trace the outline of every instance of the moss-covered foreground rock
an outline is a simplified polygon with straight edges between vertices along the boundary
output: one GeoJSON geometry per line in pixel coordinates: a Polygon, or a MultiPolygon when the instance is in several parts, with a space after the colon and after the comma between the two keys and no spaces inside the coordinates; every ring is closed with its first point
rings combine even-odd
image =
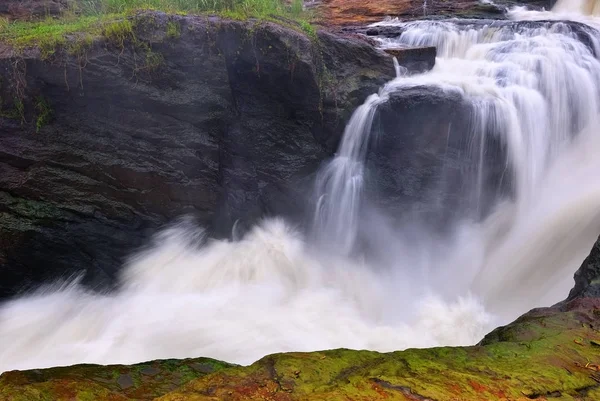
{"type": "Polygon", "coordinates": [[[507,326],[496,329],[477,346],[416,349],[384,354],[370,351],[335,350],[310,353],[290,353],[267,356],[249,367],[236,366],[206,359],[194,359],[182,361],[158,361],[129,367],[121,366],[106,367],[86,365],[53,369],[6,373],[0,376],[0,400],[147,400],[156,398],[163,401],[204,400],[440,400],[600,400],[600,298],[584,298],[571,301],[559,307],[533,310],[507,326]]]}
{"type": "Polygon", "coordinates": [[[234,365],[206,358],[180,360],[162,360],[128,366],[118,365],[109,366],[83,365],[37,370],[8,372],[0,376],[0,399],[18,401],[49,400],[82,400],[151,400],[177,388],[193,379],[230,367],[234,365]]]}

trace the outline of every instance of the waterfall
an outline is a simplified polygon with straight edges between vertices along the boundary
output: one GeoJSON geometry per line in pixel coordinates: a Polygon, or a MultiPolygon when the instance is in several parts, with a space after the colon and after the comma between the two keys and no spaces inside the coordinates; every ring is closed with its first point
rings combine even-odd
{"type": "Polygon", "coordinates": [[[382,100],[381,96],[374,94],[369,97],[364,104],[357,108],[346,127],[338,154],[333,161],[320,172],[316,180],[317,208],[314,219],[314,232],[323,240],[328,238],[333,240],[342,252],[346,254],[352,250],[359,228],[358,223],[364,179],[364,159],[367,153],[372,121],[377,105],[382,100]]]}
{"type": "MultiPolygon", "coordinates": [[[[308,351],[341,347],[389,351],[412,347],[475,344],[496,325],[505,324],[532,307],[545,306],[565,298],[572,283],[572,276],[600,232],[600,124],[600,48],[594,2],[560,1],[553,12],[512,9],[510,21],[385,21],[375,25],[397,26],[401,34],[395,39],[379,38],[380,47],[437,46],[439,55],[434,70],[410,77],[402,72],[354,111],[335,157],[320,170],[315,182],[310,228],[304,232],[277,218],[265,220],[233,241],[213,240],[184,222],[161,233],[146,250],[132,256],[123,267],[117,292],[100,295],[88,292],[76,282],[57,283],[0,306],[0,345],[0,371],[82,363],[131,363],[155,359],[207,356],[245,365],[273,352],[308,351]],[[390,132],[374,129],[379,117],[397,96],[434,88],[433,93],[460,101],[467,123],[440,133],[434,140],[465,145],[457,155],[471,162],[462,179],[470,185],[449,189],[467,192],[469,213],[448,222],[449,228],[441,235],[432,225],[402,225],[389,211],[374,206],[368,192],[373,175],[368,164],[384,134],[389,141],[407,136],[404,121],[398,121],[390,132]],[[499,164],[510,176],[511,196],[493,195],[493,206],[485,211],[489,142],[499,143],[503,151],[499,164]],[[356,250],[361,237],[379,245],[372,257],[356,250]],[[566,9],[572,22],[562,21],[566,9]]],[[[447,209],[455,207],[438,197],[448,186],[426,193],[425,200],[447,209]]],[[[426,115],[419,121],[425,128],[435,116],[426,115]]],[[[403,206],[398,213],[412,214],[413,209],[403,206]]]]}
{"type": "Polygon", "coordinates": [[[564,14],[569,13],[583,15],[600,16],[600,1],[596,0],[558,0],[555,5],[553,9],[554,13],[564,14]]]}
{"type": "MultiPolygon", "coordinates": [[[[405,23],[388,21],[374,25],[398,25],[403,33],[396,39],[380,39],[381,47],[414,46],[437,46],[439,56],[434,71],[411,77],[399,77],[385,85],[378,95],[373,95],[356,110],[347,127],[337,156],[318,176],[316,193],[319,200],[315,216],[316,232],[336,241],[336,246],[346,251],[353,249],[360,228],[358,222],[361,211],[361,193],[364,187],[365,158],[371,137],[371,124],[377,107],[393,93],[420,86],[437,86],[446,91],[458,92],[471,106],[471,131],[460,134],[469,137],[466,141],[477,162],[473,197],[476,211],[482,207],[480,199],[483,191],[484,147],[485,135],[498,135],[508,151],[506,163],[512,169],[517,208],[527,208],[542,184],[548,167],[584,127],[596,126],[600,109],[600,62],[588,45],[582,42],[570,25],[562,22],[527,25],[508,25],[423,21],[405,23]]],[[[596,40],[600,35],[590,27],[583,33],[596,40]]],[[[400,127],[396,135],[403,135],[400,127]]]]}

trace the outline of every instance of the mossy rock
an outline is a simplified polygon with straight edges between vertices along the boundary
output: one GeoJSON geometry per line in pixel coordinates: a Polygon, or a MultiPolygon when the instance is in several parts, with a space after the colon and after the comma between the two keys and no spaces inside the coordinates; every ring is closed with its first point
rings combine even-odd
{"type": "Polygon", "coordinates": [[[109,366],[85,365],[36,370],[7,372],[0,376],[0,400],[23,401],[49,401],[66,400],[91,401],[108,400],[112,401],[127,400],[151,400],[177,388],[189,381],[234,365],[206,358],[180,360],[162,360],[128,366],[118,365],[109,366]]]}
{"type": "Polygon", "coordinates": [[[165,401],[200,400],[398,400],[515,401],[535,399],[540,400],[600,400],[600,298],[576,299],[560,307],[535,310],[491,334],[478,346],[417,349],[388,353],[342,349],[308,353],[291,353],[270,355],[247,367],[237,366],[209,359],[169,360],[130,366],[99,366],[85,365],[63,368],[6,373],[0,377],[0,400],[144,400],[155,399],[165,401]]]}

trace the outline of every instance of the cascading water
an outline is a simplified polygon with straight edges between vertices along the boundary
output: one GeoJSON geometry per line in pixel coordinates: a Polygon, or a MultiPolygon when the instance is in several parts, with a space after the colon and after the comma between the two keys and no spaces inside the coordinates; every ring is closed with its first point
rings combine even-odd
{"type": "MultiPolygon", "coordinates": [[[[50,287],[0,307],[0,345],[0,371],[80,363],[129,363],[152,359],[206,356],[247,364],[269,353],[345,347],[388,351],[411,347],[473,344],[496,325],[508,321],[527,309],[563,299],[572,284],[571,276],[600,232],[599,132],[600,72],[598,34],[593,27],[563,23],[392,22],[381,23],[401,26],[403,33],[396,39],[381,39],[381,46],[436,45],[439,57],[433,72],[410,77],[401,76],[389,83],[357,109],[347,127],[337,156],[319,173],[315,188],[316,211],[312,229],[306,237],[278,219],[265,221],[236,242],[207,240],[199,248],[189,239],[203,237],[183,223],[163,233],[153,247],[131,259],[122,272],[120,290],[107,295],[90,294],[75,283],[50,287]],[[511,176],[512,196],[497,196],[490,212],[456,220],[446,237],[435,236],[427,226],[408,231],[365,213],[371,207],[365,195],[369,149],[377,134],[372,128],[378,112],[398,91],[431,86],[459,96],[468,105],[469,129],[462,133],[476,172],[467,176],[472,185],[467,187],[475,209],[483,202],[487,137],[496,136],[505,150],[505,164],[511,176]],[[351,254],[360,235],[376,233],[383,256],[376,261],[351,254]]],[[[513,18],[535,19],[534,13],[513,11],[513,18]]],[[[394,135],[404,135],[401,121],[394,135]]],[[[537,13],[541,20],[549,13],[537,13]]]]}
{"type": "Polygon", "coordinates": [[[553,10],[556,13],[561,14],[570,13],[582,15],[596,16],[600,16],[600,2],[596,0],[558,0],[553,10]]]}
{"type": "Polygon", "coordinates": [[[375,94],[370,96],[365,103],[357,108],[346,127],[338,156],[318,175],[316,194],[318,195],[317,208],[314,220],[314,235],[332,239],[345,255],[349,253],[355,244],[356,236],[359,229],[358,223],[361,206],[360,202],[363,189],[364,175],[364,160],[368,149],[369,137],[373,117],[378,103],[382,101],[381,97],[375,94]]]}

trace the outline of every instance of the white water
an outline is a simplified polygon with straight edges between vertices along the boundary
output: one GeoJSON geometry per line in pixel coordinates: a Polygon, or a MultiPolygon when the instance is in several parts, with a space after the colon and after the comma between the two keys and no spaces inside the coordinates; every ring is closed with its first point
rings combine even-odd
{"type": "MultiPolygon", "coordinates": [[[[497,27],[456,28],[452,23],[410,23],[400,40],[404,44],[438,44],[439,57],[434,71],[418,76],[396,78],[358,108],[346,130],[337,158],[320,173],[315,190],[319,201],[313,230],[307,239],[279,219],[266,221],[237,242],[210,241],[199,249],[188,243],[195,235],[185,223],[169,230],[157,239],[155,246],[133,259],[122,272],[122,290],[107,296],[91,295],[75,284],[51,288],[0,307],[0,370],[36,368],[77,363],[130,363],[159,358],[207,356],[245,364],[273,352],[314,350],[341,347],[387,351],[411,347],[474,344],[487,332],[532,307],[547,305],[564,298],[572,284],[572,276],[600,231],[600,157],[599,108],[600,64],[563,24],[515,32],[497,27]],[[400,227],[388,227],[385,220],[371,219],[387,256],[377,263],[350,255],[360,229],[365,171],[363,161],[368,150],[370,125],[377,106],[393,91],[421,85],[435,85],[460,94],[471,101],[480,128],[493,126],[508,146],[509,164],[514,172],[515,202],[503,201],[485,221],[458,224],[449,238],[442,240],[425,229],[406,232],[400,227]],[[313,242],[334,244],[325,250],[313,246],[313,242]]],[[[464,135],[486,135],[475,130],[464,135]]],[[[528,10],[526,19],[536,19],[528,10]]]]}

